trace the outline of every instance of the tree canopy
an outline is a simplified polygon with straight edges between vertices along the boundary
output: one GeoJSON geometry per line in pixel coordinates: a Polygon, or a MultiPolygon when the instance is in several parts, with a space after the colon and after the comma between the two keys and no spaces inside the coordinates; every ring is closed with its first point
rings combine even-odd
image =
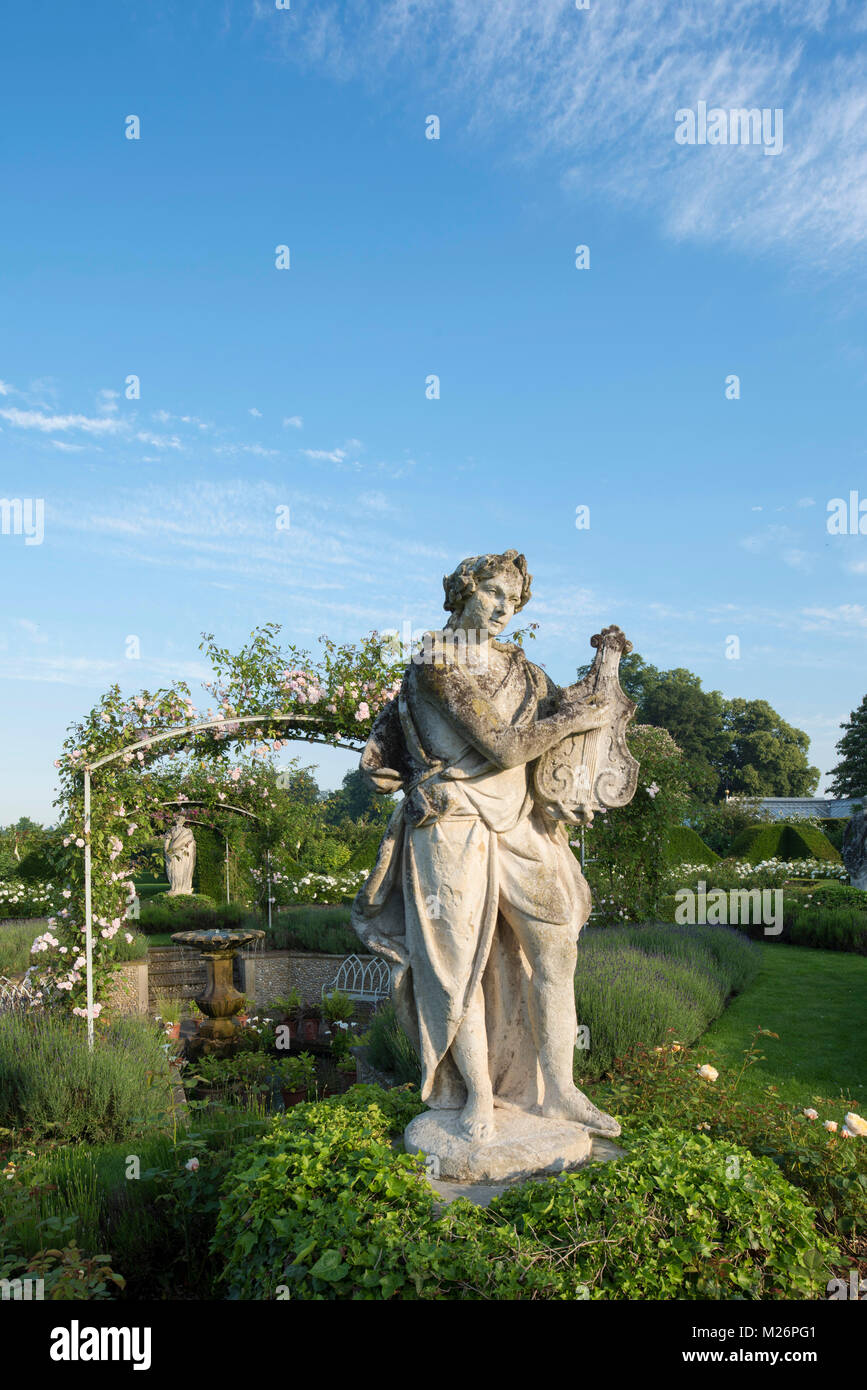
{"type": "MultiPolygon", "coordinates": [[[[720,692],[703,690],[700,677],[684,668],[661,670],[633,652],[623,657],[620,668],[622,689],[637,703],[636,722],[666,729],[683,752],[685,773],[695,799],[709,801],[722,797],[725,792],[750,796],[804,796],[813,794],[821,772],[808,763],[809,737],[789,724],[765,700],[726,699],[720,692]]],[[[579,680],[589,671],[589,664],[578,670],[579,680]]]]}
{"type": "Polygon", "coordinates": [[[867,796],[867,695],[865,695],[858,708],[850,714],[850,719],[839,726],[845,731],[836,748],[841,760],[832,771],[832,792],[835,796],[848,797],[867,796]]]}

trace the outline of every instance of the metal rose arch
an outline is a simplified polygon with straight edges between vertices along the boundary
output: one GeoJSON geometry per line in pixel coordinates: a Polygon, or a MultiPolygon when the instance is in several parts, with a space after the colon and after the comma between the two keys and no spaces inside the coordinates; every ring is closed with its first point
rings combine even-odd
{"type": "MultiPolygon", "coordinates": [[[[174,727],[143,738],[90,761],[82,761],[84,808],[84,859],[86,1011],[88,1044],[92,1050],[94,1043],[93,932],[91,823],[91,794],[93,774],[120,759],[130,760],[130,756],[142,750],[175,740],[186,743],[207,730],[222,730],[228,733],[227,742],[243,742],[243,737],[233,732],[241,725],[263,726],[276,724],[305,725],[320,725],[327,722],[316,716],[307,716],[294,712],[285,714],[263,713],[217,718],[174,727]]],[[[358,751],[358,742],[344,742],[331,733],[327,739],[318,739],[312,731],[308,742],[323,742],[352,751],[358,751]]],[[[242,811],[246,816],[253,813],[242,811]]]]}

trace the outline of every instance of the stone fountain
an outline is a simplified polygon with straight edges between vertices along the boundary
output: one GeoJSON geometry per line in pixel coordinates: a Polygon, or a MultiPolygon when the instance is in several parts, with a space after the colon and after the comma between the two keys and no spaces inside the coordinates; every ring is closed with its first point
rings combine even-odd
{"type": "Polygon", "coordinates": [[[252,942],[264,939],[264,931],[256,929],[240,930],[198,929],[172,933],[172,940],[183,946],[197,949],[207,964],[208,977],[205,991],[194,1000],[206,1017],[196,1036],[188,1041],[187,1052],[192,1058],[208,1053],[231,1054],[236,1048],[238,1027],[233,1018],[243,1006],[244,996],[233,987],[233,963],[236,952],[252,942]]]}

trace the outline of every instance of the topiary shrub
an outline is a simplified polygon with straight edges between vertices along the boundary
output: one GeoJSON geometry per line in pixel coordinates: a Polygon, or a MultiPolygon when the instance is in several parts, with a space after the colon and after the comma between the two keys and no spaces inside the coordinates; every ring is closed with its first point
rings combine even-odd
{"type": "Polygon", "coordinates": [[[731,847],[731,857],[755,864],[774,858],[787,861],[811,858],[825,862],[841,863],[841,856],[822,831],[811,825],[793,825],[780,823],[748,827],[738,835],[731,847]]]}
{"type": "Polygon", "coordinates": [[[216,902],[225,896],[225,862],[223,837],[209,827],[196,824],[191,827],[196,845],[195,883],[197,895],[209,898],[216,902]]]}
{"type": "Polygon", "coordinates": [[[670,828],[667,833],[664,846],[666,863],[673,865],[684,863],[710,865],[719,861],[719,856],[706,844],[695,830],[687,826],[676,826],[670,828]]]}

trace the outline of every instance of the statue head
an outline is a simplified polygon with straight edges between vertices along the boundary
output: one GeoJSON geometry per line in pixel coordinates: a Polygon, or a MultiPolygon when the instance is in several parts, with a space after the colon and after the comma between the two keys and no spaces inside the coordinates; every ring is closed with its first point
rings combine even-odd
{"type": "Polygon", "coordinates": [[[443,578],[445,594],[444,607],[451,615],[447,623],[449,629],[461,627],[480,631],[485,630],[492,636],[497,636],[507,625],[514,614],[525,607],[531,596],[531,576],[528,572],[525,556],[514,550],[471,557],[462,561],[451,574],[443,578]]]}

